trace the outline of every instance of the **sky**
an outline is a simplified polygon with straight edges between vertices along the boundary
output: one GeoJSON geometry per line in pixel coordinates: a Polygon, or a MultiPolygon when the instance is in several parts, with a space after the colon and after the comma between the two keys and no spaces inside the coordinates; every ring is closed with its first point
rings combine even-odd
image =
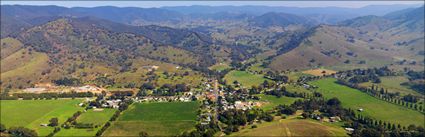
{"type": "Polygon", "coordinates": [[[252,5],[275,6],[301,7],[339,7],[354,8],[358,8],[370,5],[381,5],[404,4],[424,4],[424,1],[1,1],[1,5],[13,5],[17,4],[22,5],[54,5],[66,7],[87,7],[106,6],[129,7],[155,8],[166,6],[182,6],[201,5],[218,6],[231,5],[235,6],[252,5]]]}

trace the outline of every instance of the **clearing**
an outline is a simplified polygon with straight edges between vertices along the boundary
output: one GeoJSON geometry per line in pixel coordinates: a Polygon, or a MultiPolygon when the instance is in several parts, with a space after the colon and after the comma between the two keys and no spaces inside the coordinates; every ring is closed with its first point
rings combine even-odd
{"type": "Polygon", "coordinates": [[[231,71],[227,74],[225,75],[224,79],[225,79],[227,84],[233,84],[234,81],[238,81],[242,86],[247,87],[257,86],[262,83],[267,79],[262,76],[263,75],[256,74],[252,74],[248,72],[244,71],[238,71],[234,70],[236,71],[231,71]]]}

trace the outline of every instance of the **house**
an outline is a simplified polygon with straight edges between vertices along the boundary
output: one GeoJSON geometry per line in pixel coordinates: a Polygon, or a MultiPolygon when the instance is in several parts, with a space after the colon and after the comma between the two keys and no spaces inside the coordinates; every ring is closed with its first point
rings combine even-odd
{"type": "Polygon", "coordinates": [[[350,133],[353,133],[354,131],[354,129],[352,128],[346,128],[344,129],[350,133]]]}
{"type": "Polygon", "coordinates": [[[122,101],[119,99],[115,100],[107,100],[105,104],[102,104],[102,107],[108,107],[118,109],[119,107],[119,103],[122,101]]]}
{"type": "Polygon", "coordinates": [[[42,124],[40,124],[40,126],[47,127],[49,125],[44,123],[42,124]]]}
{"type": "Polygon", "coordinates": [[[105,109],[94,108],[93,111],[103,111],[105,109]]]}
{"type": "Polygon", "coordinates": [[[310,85],[306,84],[303,84],[303,87],[306,89],[310,88],[310,85]]]}
{"type": "Polygon", "coordinates": [[[334,116],[336,117],[330,117],[330,122],[336,122],[341,121],[341,118],[338,116],[334,116]]]}
{"type": "Polygon", "coordinates": [[[365,111],[361,108],[359,108],[358,111],[362,112],[365,111]]]}
{"type": "Polygon", "coordinates": [[[141,68],[146,69],[149,71],[153,71],[158,69],[160,67],[155,65],[151,65],[149,66],[144,66],[141,68]]]}

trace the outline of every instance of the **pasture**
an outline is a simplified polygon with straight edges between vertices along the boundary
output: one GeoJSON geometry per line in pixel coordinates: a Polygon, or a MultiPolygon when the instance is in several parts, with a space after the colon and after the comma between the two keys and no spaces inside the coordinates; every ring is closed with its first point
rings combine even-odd
{"type": "Polygon", "coordinates": [[[228,69],[231,67],[227,64],[223,63],[218,63],[220,64],[216,64],[214,65],[209,67],[210,70],[221,71],[226,70],[224,69],[228,69]]]}
{"type": "Polygon", "coordinates": [[[93,109],[91,109],[86,112],[83,112],[77,119],[77,123],[91,123],[98,126],[97,128],[85,129],[79,129],[75,128],[67,129],[62,128],[59,132],[54,135],[56,136],[95,136],[98,130],[102,128],[105,123],[110,120],[110,118],[114,115],[115,111],[118,111],[115,109],[105,109],[102,111],[93,111],[93,109]]]}
{"type": "Polygon", "coordinates": [[[82,107],[77,106],[82,100],[77,99],[73,100],[69,99],[60,99],[58,100],[1,100],[1,122],[8,128],[12,126],[21,126],[29,128],[34,130],[41,136],[45,136],[52,132],[54,128],[52,127],[43,127],[39,124],[48,124],[51,118],[58,118],[60,124],[64,123],[64,122],[76,112],[85,109],[82,107]]]}
{"type": "Polygon", "coordinates": [[[305,88],[303,86],[290,84],[291,85],[285,85],[285,87],[288,92],[295,93],[312,93],[312,92],[305,88]]]}
{"type": "Polygon", "coordinates": [[[400,94],[405,95],[409,94],[421,96],[421,94],[405,86],[402,86],[401,83],[407,82],[409,81],[406,77],[402,76],[387,76],[383,77],[380,77],[381,81],[381,83],[377,84],[369,82],[367,82],[359,84],[360,86],[367,87],[371,87],[373,84],[379,88],[389,89],[388,90],[388,92],[393,93],[399,92],[400,94]]]}
{"type": "Polygon", "coordinates": [[[147,132],[151,136],[165,136],[178,135],[183,132],[189,130],[193,128],[196,122],[197,110],[199,105],[198,102],[163,102],[159,103],[134,103],[125,111],[121,115],[104,134],[106,136],[137,136],[139,132],[143,131],[147,132]]]}
{"type": "Polygon", "coordinates": [[[260,101],[262,101],[264,102],[261,107],[263,109],[266,111],[271,110],[275,107],[279,105],[289,105],[296,101],[297,100],[302,98],[295,98],[283,96],[279,98],[275,96],[271,95],[269,95],[259,94],[258,97],[260,97],[260,101]]]}
{"type": "Polygon", "coordinates": [[[348,136],[343,128],[333,124],[327,123],[321,123],[313,120],[309,120],[297,119],[285,119],[275,120],[271,122],[266,122],[259,124],[257,124],[258,128],[250,128],[250,127],[243,129],[238,132],[232,134],[229,136],[348,136]]]}
{"type": "Polygon", "coordinates": [[[233,84],[234,81],[238,81],[243,87],[251,87],[255,85],[257,86],[262,83],[267,79],[262,76],[263,75],[256,74],[252,74],[248,72],[244,71],[230,71],[229,73],[225,75],[224,79],[226,80],[226,84],[233,84]]]}
{"type": "Polygon", "coordinates": [[[308,74],[316,76],[320,76],[327,75],[335,74],[337,72],[333,70],[325,69],[318,68],[316,69],[312,69],[301,72],[307,74],[308,74]]]}
{"type": "Polygon", "coordinates": [[[363,115],[371,117],[378,120],[381,120],[393,123],[397,123],[406,126],[412,124],[424,126],[424,114],[404,107],[386,102],[373,97],[366,94],[358,90],[354,89],[335,83],[336,79],[330,78],[318,80],[309,83],[315,85],[319,87],[317,91],[323,94],[324,98],[329,98],[336,97],[342,102],[342,106],[356,110],[362,108],[365,110],[362,112],[357,112],[363,115]]]}

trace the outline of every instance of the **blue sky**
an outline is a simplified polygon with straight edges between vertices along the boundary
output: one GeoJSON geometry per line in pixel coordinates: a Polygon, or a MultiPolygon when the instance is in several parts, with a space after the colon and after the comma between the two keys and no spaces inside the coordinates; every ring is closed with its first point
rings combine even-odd
{"type": "Polygon", "coordinates": [[[87,7],[106,6],[129,7],[141,7],[146,8],[168,6],[179,6],[202,5],[218,6],[229,5],[239,6],[246,5],[254,5],[277,6],[304,7],[327,7],[331,6],[338,7],[343,7],[356,8],[363,7],[369,5],[380,5],[403,4],[424,4],[424,1],[1,1],[2,5],[8,4],[9,5],[17,4],[24,5],[55,5],[67,7],[87,7]]]}

